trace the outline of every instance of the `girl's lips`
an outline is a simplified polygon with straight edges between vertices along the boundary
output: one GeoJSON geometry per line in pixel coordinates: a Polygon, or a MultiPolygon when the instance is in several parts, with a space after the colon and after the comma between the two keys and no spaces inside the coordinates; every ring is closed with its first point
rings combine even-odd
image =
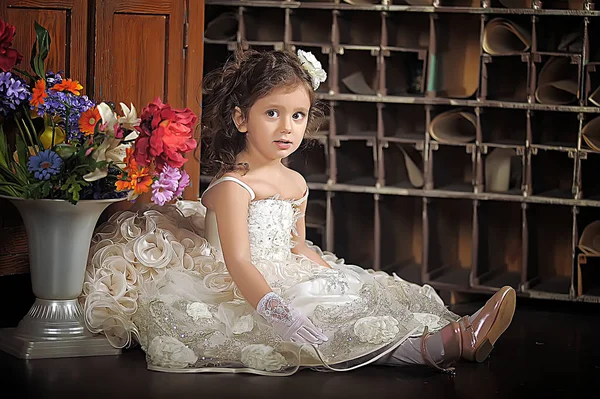
{"type": "Polygon", "coordinates": [[[275,144],[279,149],[284,150],[291,148],[292,144],[291,142],[279,141],[274,141],[275,144]]]}

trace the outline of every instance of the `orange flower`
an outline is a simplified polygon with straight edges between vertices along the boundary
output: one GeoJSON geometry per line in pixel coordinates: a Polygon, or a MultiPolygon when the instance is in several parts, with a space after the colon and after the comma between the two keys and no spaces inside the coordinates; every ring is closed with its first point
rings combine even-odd
{"type": "MultiPolygon", "coordinates": [[[[128,178],[124,180],[119,180],[115,183],[117,191],[124,191],[133,190],[133,198],[138,196],[149,191],[150,187],[153,183],[153,179],[150,175],[150,170],[146,167],[134,168],[136,169],[131,169],[128,174],[128,178]]],[[[123,175],[119,175],[119,179],[123,179],[123,175]]]]}
{"type": "Polygon", "coordinates": [[[58,91],[68,91],[76,95],[80,95],[80,90],[84,88],[83,87],[78,81],[74,81],[70,79],[65,79],[60,83],[58,83],[51,87],[51,90],[58,91]]]}
{"type": "Polygon", "coordinates": [[[44,100],[47,96],[46,89],[46,83],[44,79],[40,79],[35,82],[35,87],[32,91],[32,97],[31,104],[36,107],[40,105],[44,104],[44,100]]]}
{"type": "MultiPolygon", "coordinates": [[[[128,180],[121,180],[117,180],[115,184],[117,192],[118,191],[127,191],[131,189],[132,187],[132,182],[128,180]]],[[[123,174],[118,176],[119,179],[123,179],[124,178],[123,174]]]]}
{"type": "Polygon", "coordinates": [[[89,109],[81,114],[79,121],[79,128],[86,136],[94,133],[94,129],[97,123],[100,121],[101,117],[97,107],[89,109]]]}

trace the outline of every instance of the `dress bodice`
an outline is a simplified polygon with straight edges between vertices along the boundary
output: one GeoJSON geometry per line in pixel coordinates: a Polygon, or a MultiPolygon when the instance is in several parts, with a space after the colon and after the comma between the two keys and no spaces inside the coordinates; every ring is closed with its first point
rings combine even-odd
{"type": "MultiPolygon", "coordinates": [[[[303,216],[300,211],[300,205],[308,198],[308,189],[303,197],[299,199],[282,199],[277,195],[263,199],[254,199],[255,195],[251,188],[245,184],[239,184],[250,193],[251,199],[248,211],[248,228],[251,258],[253,262],[260,260],[285,261],[291,256],[291,250],[294,246],[293,235],[297,233],[295,225],[298,219],[303,216]]],[[[212,210],[207,210],[205,226],[205,235],[210,244],[221,251],[216,216],[212,210]]],[[[224,177],[214,182],[208,189],[225,180],[243,183],[237,179],[230,177],[224,177]]]]}

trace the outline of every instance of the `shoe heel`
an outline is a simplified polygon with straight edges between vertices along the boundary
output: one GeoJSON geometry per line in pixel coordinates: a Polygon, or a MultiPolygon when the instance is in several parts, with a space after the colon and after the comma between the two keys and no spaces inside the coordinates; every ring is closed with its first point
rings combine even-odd
{"type": "Polygon", "coordinates": [[[475,354],[475,361],[480,363],[484,361],[489,355],[493,349],[493,345],[490,341],[489,339],[485,339],[485,340],[480,346],[477,350],[475,354]]]}

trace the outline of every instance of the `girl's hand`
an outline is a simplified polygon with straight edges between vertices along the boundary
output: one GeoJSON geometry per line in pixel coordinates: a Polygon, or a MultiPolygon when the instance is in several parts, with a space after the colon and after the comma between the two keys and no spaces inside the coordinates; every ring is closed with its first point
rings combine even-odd
{"type": "Polygon", "coordinates": [[[257,307],[257,312],[269,322],[270,322],[277,333],[286,341],[290,341],[298,343],[319,344],[328,341],[327,336],[322,333],[308,318],[296,309],[290,306],[278,295],[273,292],[268,292],[260,301],[257,307]]]}

